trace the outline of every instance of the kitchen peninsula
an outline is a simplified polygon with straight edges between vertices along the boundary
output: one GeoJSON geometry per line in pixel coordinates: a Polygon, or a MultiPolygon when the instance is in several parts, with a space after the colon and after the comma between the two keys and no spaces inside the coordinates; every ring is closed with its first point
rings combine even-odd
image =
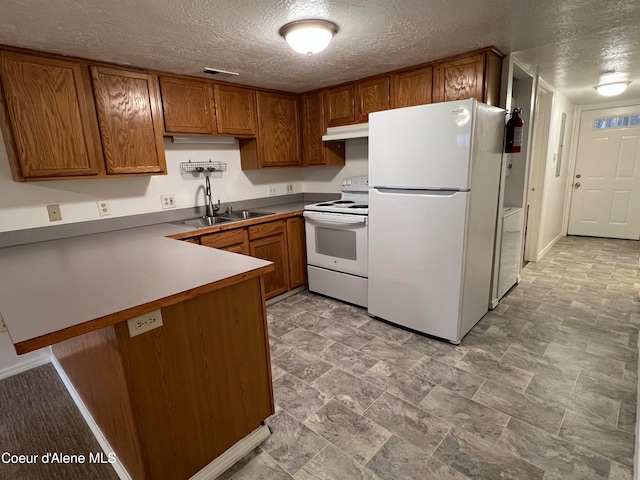
{"type": "Polygon", "coordinates": [[[25,353],[50,345],[55,358],[132,479],[188,479],[237,442],[255,430],[274,410],[262,276],[274,270],[271,262],[167,238],[186,231],[182,226],[162,224],[151,226],[4,248],[0,249],[0,312],[18,353],[25,353]],[[142,325],[151,315],[157,328],[142,325]]]}

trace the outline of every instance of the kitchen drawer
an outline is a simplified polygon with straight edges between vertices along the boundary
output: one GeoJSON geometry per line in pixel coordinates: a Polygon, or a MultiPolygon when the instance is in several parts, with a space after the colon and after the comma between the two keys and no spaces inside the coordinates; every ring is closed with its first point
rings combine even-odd
{"type": "Polygon", "coordinates": [[[279,234],[284,234],[285,230],[285,224],[284,220],[275,221],[261,224],[255,226],[249,227],[249,239],[253,240],[279,234]]]}
{"type": "Polygon", "coordinates": [[[225,248],[237,245],[248,243],[247,232],[246,228],[239,228],[231,230],[207,235],[200,236],[200,243],[202,245],[214,248],[225,248]]]}

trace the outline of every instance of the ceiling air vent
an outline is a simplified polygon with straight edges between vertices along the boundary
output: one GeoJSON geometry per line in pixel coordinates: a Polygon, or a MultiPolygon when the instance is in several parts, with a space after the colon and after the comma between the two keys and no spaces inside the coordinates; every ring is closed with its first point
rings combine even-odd
{"type": "Polygon", "coordinates": [[[205,73],[213,75],[220,74],[239,75],[239,73],[217,69],[209,67],[205,67],[203,71],[203,73],[205,73]]]}

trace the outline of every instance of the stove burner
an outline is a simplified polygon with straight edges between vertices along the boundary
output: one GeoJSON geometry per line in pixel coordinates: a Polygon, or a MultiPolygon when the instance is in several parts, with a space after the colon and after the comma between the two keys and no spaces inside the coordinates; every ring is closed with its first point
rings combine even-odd
{"type": "Polygon", "coordinates": [[[334,202],[333,203],[337,205],[342,204],[352,204],[356,202],[349,200],[339,200],[334,202]]]}
{"type": "Polygon", "coordinates": [[[315,206],[318,206],[324,207],[329,206],[333,206],[333,203],[320,203],[315,206]]]}
{"type": "Polygon", "coordinates": [[[352,205],[354,206],[350,206],[347,208],[353,209],[364,208],[368,208],[368,205],[352,205]]]}

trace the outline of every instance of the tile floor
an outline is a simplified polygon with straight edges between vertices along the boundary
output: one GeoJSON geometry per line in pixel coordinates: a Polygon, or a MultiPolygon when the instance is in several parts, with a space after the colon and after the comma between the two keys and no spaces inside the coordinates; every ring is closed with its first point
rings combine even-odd
{"type": "Polygon", "coordinates": [[[223,476],[228,479],[368,479],[427,479],[450,480],[479,479],[599,479],[632,480],[635,433],[638,329],[640,325],[639,242],[568,237],[559,241],[539,264],[530,264],[524,269],[522,281],[495,310],[487,314],[457,346],[416,335],[367,317],[366,311],[309,293],[298,294],[268,308],[276,413],[268,421],[273,435],[223,476]]]}

